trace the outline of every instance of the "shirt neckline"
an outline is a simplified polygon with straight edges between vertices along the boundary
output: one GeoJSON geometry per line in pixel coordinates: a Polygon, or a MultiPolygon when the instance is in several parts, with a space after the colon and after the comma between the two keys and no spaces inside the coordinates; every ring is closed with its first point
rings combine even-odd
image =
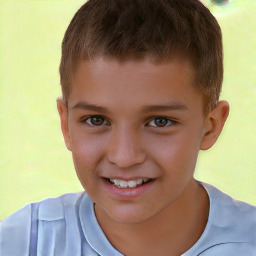
{"type": "Polygon", "coordinates": [[[85,194],[81,202],[80,208],[79,211],[79,216],[81,223],[83,232],[86,239],[90,246],[100,255],[105,255],[122,256],[124,255],[119,252],[118,252],[108,240],[100,226],[97,220],[94,210],[94,204],[88,194],[85,193],[85,194]]]}
{"type": "Polygon", "coordinates": [[[207,235],[209,232],[212,221],[212,217],[213,213],[212,214],[213,208],[213,200],[210,189],[211,190],[213,187],[210,185],[206,183],[199,181],[197,181],[204,189],[206,192],[208,196],[209,202],[209,208],[208,219],[205,227],[203,232],[197,241],[185,252],[181,255],[179,256],[188,256],[192,255],[192,252],[196,250],[200,245],[203,240],[207,237],[207,235]]]}
{"type": "MultiPolygon", "coordinates": [[[[98,222],[94,210],[94,204],[93,202],[87,193],[85,193],[82,199],[79,210],[79,216],[81,223],[83,232],[86,239],[90,246],[100,255],[101,255],[125,256],[118,251],[117,251],[109,241],[105,235],[98,222]]],[[[199,184],[204,188],[207,193],[209,200],[209,211],[207,223],[203,232],[200,237],[194,245],[180,256],[187,256],[191,255],[192,251],[196,250],[200,244],[204,239],[209,231],[212,217],[212,211],[213,205],[210,189],[211,191],[211,186],[206,183],[198,181],[199,184]]]]}

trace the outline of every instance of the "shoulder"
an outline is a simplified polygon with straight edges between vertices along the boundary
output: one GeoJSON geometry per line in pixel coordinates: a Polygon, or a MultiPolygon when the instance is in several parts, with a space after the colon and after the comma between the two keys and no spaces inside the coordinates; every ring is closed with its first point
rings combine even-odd
{"type": "Polygon", "coordinates": [[[190,255],[211,256],[216,255],[235,256],[233,255],[242,256],[247,256],[256,255],[256,207],[244,202],[234,199],[213,186],[205,183],[201,183],[209,195],[210,203],[210,208],[207,226],[199,240],[197,242],[184,256],[190,255]]]}
{"type": "MultiPolygon", "coordinates": [[[[45,224],[42,225],[42,221],[50,223],[52,232],[56,224],[61,231],[60,221],[66,219],[66,217],[71,218],[70,216],[76,216],[76,209],[78,206],[80,199],[84,193],[69,193],[56,198],[48,198],[39,202],[28,204],[5,219],[1,222],[0,227],[0,250],[3,255],[9,255],[7,256],[18,255],[29,255],[30,251],[37,248],[32,248],[34,243],[35,247],[37,245],[40,234],[39,230],[45,227],[49,228],[49,225],[45,224]],[[40,225],[44,227],[39,228],[40,225]]],[[[73,217],[74,221],[75,221],[75,217],[73,217]]],[[[51,232],[49,229],[48,233],[51,232]]]]}
{"type": "Polygon", "coordinates": [[[35,203],[32,204],[32,208],[33,206],[35,211],[36,210],[38,214],[37,215],[38,219],[48,221],[52,221],[62,219],[64,218],[65,214],[64,212],[66,208],[71,209],[76,209],[79,204],[80,200],[82,197],[83,193],[68,193],[55,198],[48,198],[42,201],[35,203]]]}
{"type": "Polygon", "coordinates": [[[208,189],[211,202],[211,206],[209,218],[209,222],[210,226],[208,235],[211,239],[215,240],[215,244],[208,251],[212,251],[216,256],[220,253],[225,251],[226,255],[239,255],[243,256],[256,255],[256,207],[247,203],[237,200],[224,193],[218,189],[210,185],[205,185],[206,189],[208,189]]]}
{"type": "Polygon", "coordinates": [[[238,242],[243,242],[252,243],[256,244],[256,207],[247,203],[237,200],[224,193],[218,189],[205,183],[205,187],[209,194],[210,200],[210,212],[209,219],[211,222],[211,226],[220,231],[225,235],[231,240],[238,242]]]}

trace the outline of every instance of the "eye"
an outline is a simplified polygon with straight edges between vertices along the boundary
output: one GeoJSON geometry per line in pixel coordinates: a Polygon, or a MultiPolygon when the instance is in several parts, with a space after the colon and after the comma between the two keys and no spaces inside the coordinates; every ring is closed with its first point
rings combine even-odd
{"type": "Polygon", "coordinates": [[[87,124],[91,126],[96,126],[109,125],[109,123],[104,117],[100,116],[91,116],[89,117],[88,117],[82,120],[82,122],[87,124]]]}
{"type": "Polygon", "coordinates": [[[155,127],[160,127],[160,128],[169,126],[176,123],[175,121],[162,117],[158,117],[156,118],[155,118],[148,123],[148,126],[155,127]]]}

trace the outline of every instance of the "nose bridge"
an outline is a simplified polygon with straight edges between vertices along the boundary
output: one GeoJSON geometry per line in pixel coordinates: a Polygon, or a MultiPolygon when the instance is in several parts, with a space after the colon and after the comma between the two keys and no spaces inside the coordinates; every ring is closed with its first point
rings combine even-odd
{"type": "Polygon", "coordinates": [[[124,126],[113,129],[112,133],[110,137],[109,145],[108,150],[108,160],[112,163],[117,165],[122,168],[129,167],[136,164],[142,163],[145,159],[145,153],[143,149],[142,140],[141,142],[140,132],[135,129],[133,129],[129,126],[124,126]]]}

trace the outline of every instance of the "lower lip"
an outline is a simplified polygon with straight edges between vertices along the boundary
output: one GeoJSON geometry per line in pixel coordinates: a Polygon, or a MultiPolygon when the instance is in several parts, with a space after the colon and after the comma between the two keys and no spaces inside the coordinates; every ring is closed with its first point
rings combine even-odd
{"type": "Polygon", "coordinates": [[[151,181],[142,185],[138,186],[134,188],[119,188],[114,185],[107,180],[108,179],[103,179],[103,186],[106,192],[112,197],[119,200],[130,200],[138,197],[144,194],[152,187],[155,182],[155,180],[151,180],[151,181]]]}

